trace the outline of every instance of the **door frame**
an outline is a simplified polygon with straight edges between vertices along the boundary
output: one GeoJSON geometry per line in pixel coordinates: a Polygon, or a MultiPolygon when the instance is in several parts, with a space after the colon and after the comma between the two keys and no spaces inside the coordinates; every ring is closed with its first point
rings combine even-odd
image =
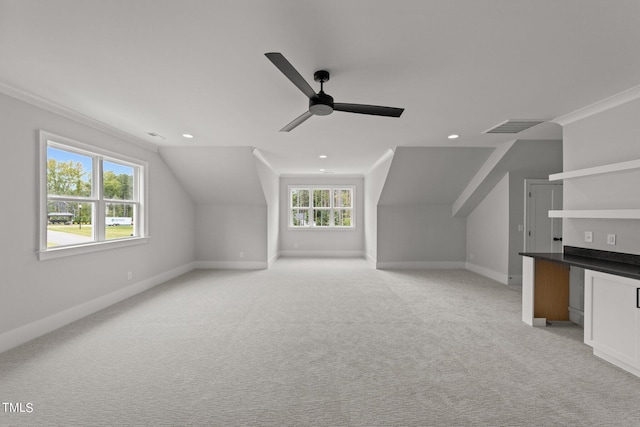
{"type": "Polygon", "coordinates": [[[552,181],[547,180],[549,179],[524,179],[524,219],[523,242],[523,252],[530,252],[529,250],[530,238],[528,230],[531,221],[529,207],[529,194],[531,191],[531,185],[562,185],[562,182],[552,181]]]}

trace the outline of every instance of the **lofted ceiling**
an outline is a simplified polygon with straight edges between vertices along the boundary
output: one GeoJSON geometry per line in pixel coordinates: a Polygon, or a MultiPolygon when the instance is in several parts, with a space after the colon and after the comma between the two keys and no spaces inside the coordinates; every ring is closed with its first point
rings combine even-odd
{"type": "Polygon", "coordinates": [[[397,0],[269,0],[0,0],[0,89],[30,94],[126,133],[132,142],[155,144],[160,147],[208,146],[231,147],[256,147],[273,168],[283,174],[319,173],[320,168],[339,174],[364,174],[389,148],[426,146],[493,147],[515,139],[560,139],[560,127],[547,122],[516,135],[482,134],[488,129],[510,118],[551,120],[640,84],[640,3],[636,0],[397,0]],[[331,77],[324,90],[340,102],[372,104],[406,108],[400,119],[337,112],[325,117],[313,117],[289,133],[278,131],[307,109],[307,99],[263,54],[281,51],[316,91],[313,73],[320,68],[330,71],[331,77]],[[452,132],[461,136],[455,140],[446,139],[452,132]],[[183,133],[194,134],[192,139],[182,138],[183,133]]]}
{"type": "Polygon", "coordinates": [[[262,205],[266,203],[259,176],[255,166],[256,159],[249,147],[199,147],[160,147],[160,154],[176,176],[193,201],[199,204],[229,204],[262,205]]]}
{"type": "Polygon", "coordinates": [[[379,201],[379,205],[452,205],[473,176],[486,160],[493,149],[477,147],[397,147],[379,201]]]}

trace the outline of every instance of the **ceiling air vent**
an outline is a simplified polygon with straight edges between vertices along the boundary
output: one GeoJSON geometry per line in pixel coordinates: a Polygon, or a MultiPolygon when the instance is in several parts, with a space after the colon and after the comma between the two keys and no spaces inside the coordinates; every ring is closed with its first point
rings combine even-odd
{"type": "Polygon", "coordinates": [[[161,138],[161,139],[165,140],[167,139],[163,136],[157,133],[153,132],[148,132],[147,134],[150,136],[157,138],[161,138]]]}
{"type": "Polygon", "coordinates": [[[539,124],[545,122],[541,120],[508,120],[492,128],[483,132],[483,133],[494,134],[512,134],[521,132],[539,124]]]}

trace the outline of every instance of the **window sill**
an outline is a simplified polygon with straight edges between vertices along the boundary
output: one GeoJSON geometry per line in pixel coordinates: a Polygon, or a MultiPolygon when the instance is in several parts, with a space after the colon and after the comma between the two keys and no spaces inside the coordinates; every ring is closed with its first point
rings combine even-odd
{"type": "Polygon", "coordinates": [[[69,246],[50,248],[45,251],[37,252],[38,259],[42,261],[43,260],[54,259],[63,257],[79,255],[89,253],[126,247],[149,243],[149,237],[138,237],[136,238],[131,238],[101,242],[96,242],[80,245],[69,246]]]}

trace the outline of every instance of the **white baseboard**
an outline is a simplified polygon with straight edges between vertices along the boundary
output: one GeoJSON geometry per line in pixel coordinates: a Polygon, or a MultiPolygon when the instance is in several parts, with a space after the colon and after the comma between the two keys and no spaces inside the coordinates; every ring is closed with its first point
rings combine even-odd
{"type": "Polygon", "coordinates": [[[271,268],[274,262],[280,257],[280,253],[278,252],[270,259],[269,259],[267,268],[271,268]]]}
{"type": "Polygon", "coordinates": [[[141,281],[114,292],[99,297],[62,311],[47,317],[0,334],[0,353],[8,350],[46,334],[73,322],[147,290],[190,271],[194,268],[193,264],[189,263],[141,281]]]}
{"type": "Polygon", "coordinates": [[[427,261],[405,262],[376,262],[376,269],[386,270],[387,269],[410,269],[414,270],[421,269],[465,269],[465,263],[456,261],[427,261]]]}
{"type": "Polygon", "coordinates": [[[325,250],[288,250],[284,251],[280,251],[280,257],[294,257],[317,258],[363,258],[365,255],[363,251],[347,251],[325,250]]]}
{"type": "Polygon", "coordinates": [[[611,355],[606,352],[596,348],[593,348],[593,355],[598,357],[629,372],[638,377],[640,377],[640,369],[625,362],[611,355]]]}
{"type": "Polygon", "coordinates": [[[267,269],[269,265],[268,262],[256,261],[197,261],[193,263],[195,268],[200,269],[237,269],[244,270],[246,269],[250,270],[267,269]]]}
{"type": "Polygon", "coordinates": [[[371,256],[371,255],[367,253],[365,257],[368,263],[374,268],[376,268],[377,264],[377,260],[371,256]]]}
{"type": "Polygon", "coordinates": [[[507,274],[497,272],[490,269],[466,262],[466,269],[478,274],[499,282],[503,284],[509,284],[509,279],[507,274]]]}
{"type": "Polygon", "coordinates": [[[547,326],[547,322],[546,318],[534,318],[533,317],[532,326],[537,327],[545,327],[547,326]]]}

